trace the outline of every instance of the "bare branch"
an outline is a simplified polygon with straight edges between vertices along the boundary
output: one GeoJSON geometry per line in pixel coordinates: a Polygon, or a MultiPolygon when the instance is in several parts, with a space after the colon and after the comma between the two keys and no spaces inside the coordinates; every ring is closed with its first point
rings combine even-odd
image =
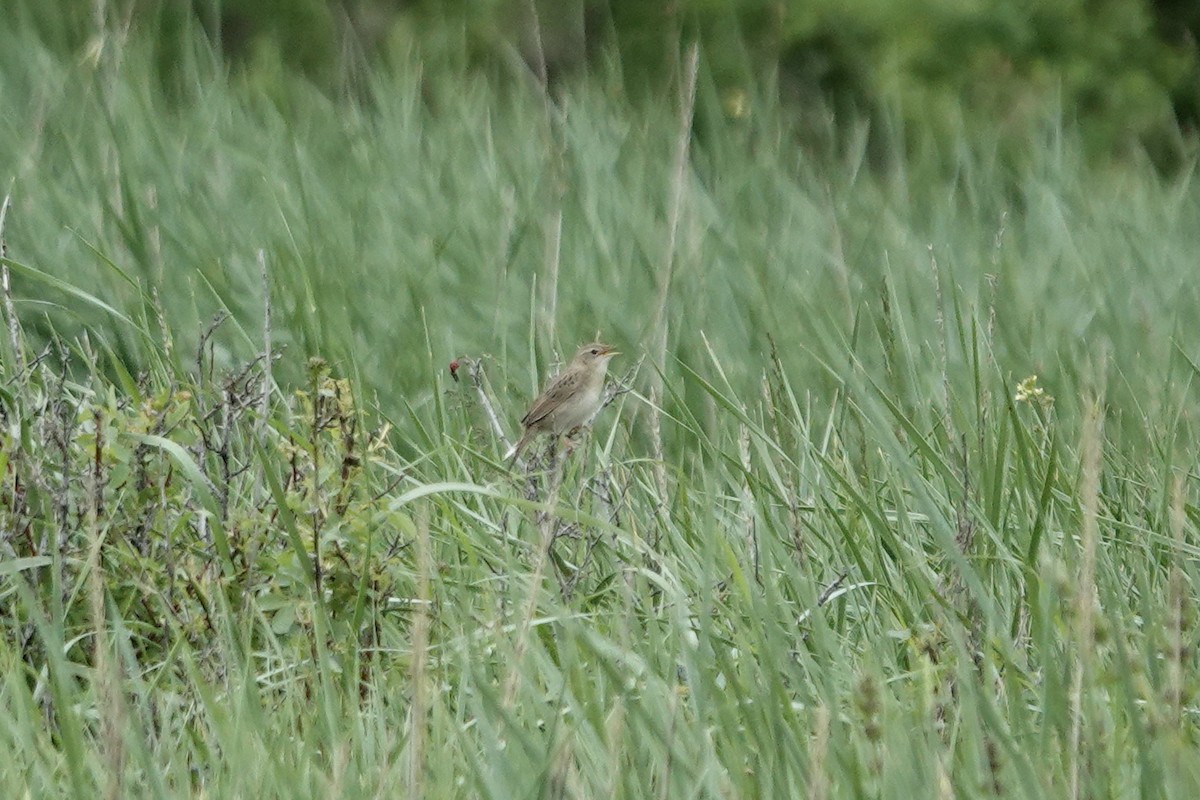
{"type": "Polygon", "coordinates": [[[485,385],[486,380],[482,368],[482,359],[476,359],[465,356],[457,360],[467,368],[467,374],[476,391],[480,403],[496,436],[500,441],[504,450],[507,451],[510,447],[510,442],[505,434],[485,385]]]}

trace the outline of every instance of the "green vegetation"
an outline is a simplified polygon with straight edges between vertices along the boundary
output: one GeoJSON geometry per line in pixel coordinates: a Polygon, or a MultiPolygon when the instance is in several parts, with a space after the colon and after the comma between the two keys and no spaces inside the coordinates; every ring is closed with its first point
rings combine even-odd
{"type": "Polygon", "coordinates": [[[207,0],[5,0],[14,9],[7,16],[35,29],[59,53],[76,53],[94,43],[97,20],[152,33],[160,69],[170,82],[193,33],[202,30],[236,70],[298,72],[332,93],[347,91],[347,78],[417,47],[436,71],[448,64],[511,78],[516,68],[558,84],[619,63],[620,83],[630,94],[657,99],[674,78],[680,41],[699,40],[716,90],[737,106],[750,94],[769,98],[808,124],[800,128],[807,140],[820,141],[821,123],[831,108],[841,117],[870,117],[875,133],[899,124],[907,136],[931,136],[943,147],[964,131],[999,133],[1009,157],[1022,149],[1027,128],[1049,108],[1062,110],[1092,155],[1121,154],[1145,146],[1163,169],[1179,167],[1179,126],[1194,134],[1200,127],[1200,6],[1192,0],[978,0],[967,2],[928,0],[678,0],[668,3],[639,0],[207,0]]]}
{"type": "MultiPolygon", "coordinates": [[[[1090,160],[1077,126],[1041,116],[1025,125],[1020,159],[1002,155],[1011,132],[954,132],[950,148],[884,140],[889,156],[870,166],[866,131],[841,118],[835,148],[806,150],[779,103],[751,92],[733,109],[702,58],[693,124],[686,87],[659,104],[636,104],[606,71],[564,86],[562,105],[548,104],[536,85],[423,66],[415,50],[357,78],[337,100],[267,63],[232,72],[191,36],[165,81],[157,46],[113,28],[67,58],[22,25],[0,30],[0,161],[12,171],[3,230],[10,283],[0,335],[0,732],[2,797],[335,797],[1193,797],[1200,788],[1197,713],[1200,294],[1194,271],[1200,204],[1192,162],[1165,178],[1135,149],[1119,162],[1090,160]],[[511,436],[522,407],[563,352],[597,332],[626,352],[627,386],[569,458],[529,478],[505,470],[482,396],[511,436]]],[[[673,80],[689,85],[686,52],[673,80]]]]}

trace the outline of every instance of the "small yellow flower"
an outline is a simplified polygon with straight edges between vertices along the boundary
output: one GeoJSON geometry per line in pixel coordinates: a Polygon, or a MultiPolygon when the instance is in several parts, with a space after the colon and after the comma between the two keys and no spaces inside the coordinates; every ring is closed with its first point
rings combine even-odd
{"type": "Polygon", "coordinates": [[[722,98],[724,108],[728,116],[735,119],[743,119],[749,115],[749,106],[747,94],[743,89],[735,88],[726,91],[722,98]]]}
{"type": "Polygon", "coordinates": [[[1037,375],[1031,375],[1018,383],[1014,400],[1019,403],[1025,402],[1045,407],[1053,406],[1054,398],[1045,392],[1037,383],[1038,379],[1037,375]]]}

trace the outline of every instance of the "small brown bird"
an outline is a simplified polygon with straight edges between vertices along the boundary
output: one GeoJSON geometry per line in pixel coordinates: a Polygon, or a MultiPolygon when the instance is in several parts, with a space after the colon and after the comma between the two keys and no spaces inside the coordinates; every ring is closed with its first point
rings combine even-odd
{"type": "Polygon", "coordinates": [[[504,457],[514,461],[526,446],[539,434],[546,433],[561,435],[570,432],[586,423],[599,407],[609,360],[620,353],[611,346],[597,342],[581,346],[568,366],[555,376],[533,403],[521,421],[523,434],[504,457]]]}

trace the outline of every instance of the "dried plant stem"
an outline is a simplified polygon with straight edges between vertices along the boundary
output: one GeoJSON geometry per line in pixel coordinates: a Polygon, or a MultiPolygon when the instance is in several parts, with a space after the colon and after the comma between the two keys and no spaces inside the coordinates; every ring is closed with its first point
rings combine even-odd
{"type": "MultiPolygon", "coordinates": [[[[649,418],[651,449],[654,468],[653,472],[657,496],[656,501],[660,510],[666,505],[668,497],[668,492],[666,476],[665,455],[661,432],[661,406],[657,388],[651,388],[649,398],[650,413],[649,418]]],[[[658,546],[658,534],[656,530],[654,545],[656,551],[658,546]]]]}
{"type": "Polygon", "coordinates": [[[540,321],[545,344],[553,348],[556,338],[557,299],[560,267],[565,185],[564,143],[557,126],[565,115],[565,108],[557,108],[550,94],[548,70],[542,34],[540,17],[535,0],[527,0],[534,60],[533,66],[544,104],[544,120],[543,137],[546,150],[550,203],[544,223],[544,277],[541,281],[543,297],[540,321]]]}
{"type": "MultiPolygon", "coordinates": [[[[666,246],[659,276],[655,318],[655,349],[653,355],[660,368],[664,366],[669,328],[669,321],[666,313],[676,262],[678,231],[682,214],[685,183],[689,158],[698,65],[698,45],[693,42],[687,53],[681,88],[681,106],[668,209],[666,246]]],[[[661,383],[661,375],[654,378],[656,389],[661,383]]]]}
{"type": "Polygon", "coordinates": [[[949,387],[947,341],[945,317],[945,307],[943,298],[942,283],[935,253],[931,243],[928,247],[935,294],[935,320],[938,333],[938,341],[942,383],[942,407],[943,413],[948,409],[949,401],[949,387]]]}
{"type": "Polygon", "coordinates": [[[476,391],[479,402],[485,413],[494,433],[501,444],[503,451],[507,452],[510,448],[510,443],[503,429],[486,385],[486,378],[483,372],[481,359],[463,357],[458,360],[466,369],[467,375],[476,391]]]}
{"type": "Polygon", "coordinates": [[[7,258],[7,249],[4,238],[4,230],[7,214],[11,206],[11,196],[6,194],[0,208],[0,290],[2,290],[4,306],[10,343],[15,361],[15,373],[24,376],[25,368],[23,350],[21,346],[21,336],[12,296],[10,272],[7,263],[1,260],[7,258]]]}
{"type": "Polygon", "coordinates": [[[545,342],[552,346],[555,341],[558,287],[561,256],[561,242],[563,218],[561,191],[555,190],[554,208],[550,211],[546,226],[546,238],[544,256],[546,277],[542,284],[544,296],[542,310],[542,323],[545,342]]]}
{"type": "Polygon", "coordinates": [[[662,373],[665,369],[669,327],[667,308],[676,264],[678,232],[682,213],[685,183],[689,158],[698,66],[698,44],[693,42],[689,48],[685,60],[681,90],[680,112],[667,221],[667,238],[662,267],[659,273],[652,356],[657,368],[651,378],[650,397],[650,428],[655,468],[655,480],[662,504],[666,502],[666,471],[661,435],[661,400],[663,393],[662,373]]]}
{"type": "Polygon", "coordinates": [[[1082,796],[1080,781],[1081,766],[1086,757],[1080,751],[1085,712],[1083,688],[1089,672],[1094,639],[1096,590],[1095,580],[1099,506],[1099,485],[1102,466],[1102,436],[1104,416],[1102,400],[1094,399],[1087,406],[1082,436],[1082,477],[1080,495],[1082,522],[1080,533],[1080,568],[1077,601],[1077,648],[1075,670],[1070,698],[1073,714],[1069,753],[1071,754],[1070,795],[1074,799],[1082,796]]]}

